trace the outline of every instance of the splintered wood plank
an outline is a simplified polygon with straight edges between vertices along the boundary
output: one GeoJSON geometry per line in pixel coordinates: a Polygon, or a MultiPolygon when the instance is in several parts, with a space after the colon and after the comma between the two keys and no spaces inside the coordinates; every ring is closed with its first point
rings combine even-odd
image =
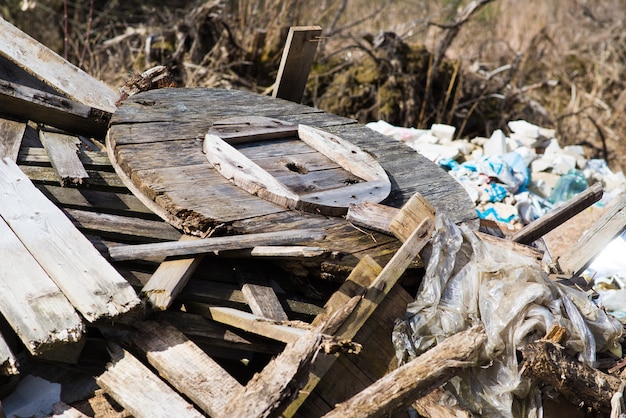
{"type": "Polygon", "coordinates": [[[131,342],[145,354],[148,361],[156,370],[180,392],[184,394],[204,411],[212,417],[226,417],[224,409],[242,385],[175,327],[167,323],[150,321],[145,321],[134,324],[139,331],[131,336],[131,342]]]}
{"type": "Polygon", "coordinates": [[[390,225],[394,217],[398,212],[397,208],[390,207],[379,203],[369,202],[361,202],[363,203],[351,204],[346,215],[346,220],[356,225],[365,227],[381,233],[390,234],[390,225]]]}
{"type": "Polygon", "coordinates": [[[592,262],[595,257],[616,237],[626,229],[626,196],[622,194],[616,198],[602,217],[596,221],[564,255],[558,258],[557,262],[561,269],[568,274],[577,275],[583,272],[592,262]]]}
{"type": "Polygon", "coordinates": [[[280,63],[275,87],[272,94],[273,97],[285,99],[294,102],[300,103],[302,99],[321,33],[321,27],[317,26],[296,26],[290,28],[280,63]]]}
{"type": "Polygon", "coordinates": [[[130,285],[101,255],[86,237],[76,229],[70,220],[32,184],[16,164],[9,160],[4,160],[0,165],[0,214],[29,251],[76,309],[89,321],[105,318],[111,318],[129,311],[139,304],[139,299],[130,285]]]}
{"type": "Polygon", "coordinates": [[[15,63],[28,72],[60,92],[75,100],[88,106],[92,106],[110,113],[114,113],[116,109],[116,102],[120,95],[113,89],[76,67],[48,48],[0,17],[0,40],[3,47],[0,51],[0,55],[15,63]]]}
{"type": "Polygon", "coordinates": [[[4,220],[0,218],[0,251],[3,257],[0,266],[0,311],[32,355],[37,356],[47,353],[52,354],[57,350],[74,346],[79,351],[74,353],[73,360],[77,359],[83,345],[78,345],[85,330],[81,320],[67,299],[33,257],[29,251],[16,236],[4,220]]]}
{"type": "Polygon", "coordinates": [[[309,230],[291,230],[287,231],[209,238],[195,240],[132,245],[122,245],[111,248],[109,252],[112,259],[117,261],[137,259],[152,257],[183,256],[208,253],[217,250],[228,250],[252,248],[258,245],[281,245],[312,240],[322,240],[325,235],[319,231],[309,230]]]}
{"type": "Polygon", "coordinates": [[[474,367],[480,364],[484,344],[488,341],[483,328],[474,327],[458,333],[447,338],[442,342],[427,352],[390,373],[350,399],[338,405],[323,417],[328,418],[348,417],[353,418],[384,416],[392,414],[403,407],[408,407],[416,399],[428,393],[459,373],[463,368],[474,367]]]}
{"type": "MultiPolygon", "coordinates": [[[[153,308],[159,310],[166,310],[186,285],[189,279],[203,259],[203,256],[181,259],[172,259],[163,261],[140,292],[142,298],[153,308]]],[[[197,238],[185,235],[180,238],[180,241],[196,240],[197,238]]]]}
{"type": "Polygon", "coordinates": [[[111,345],[112,362],[108,366],[106,371],[97,378],[97,383],[118,403],[131,413],[135,418],[167,418],[176,417],[184,418],[188,417],[199,418],[203,415],[138,360],[127,351],[111,345]]]}
{"type": "Polygon", "coordinates": [[[416,192],[409,200],[397,213],[390,222],[389,228],[401,241],[405,241],[423,219],[430,218],[434,223],[436,211],[433,205],[420,194],[416,192]]]}
{"type": "Polygon", "coordinates": [[[11,159],[13,161],[17,161],[19,151],[26,127],[26,123],[7,119],[0,118],[0,159],[7,158],[11,159]]]}
{"type": "Polygon", "coordinates": [[[40,130],[40,139],[48,154],[52,165],[58,173],[62,187],[69,184],[76,185],[86,183],[89,177],[78,155],[81,142],[77,137],[53,132],[47,132],[40,130]]]}

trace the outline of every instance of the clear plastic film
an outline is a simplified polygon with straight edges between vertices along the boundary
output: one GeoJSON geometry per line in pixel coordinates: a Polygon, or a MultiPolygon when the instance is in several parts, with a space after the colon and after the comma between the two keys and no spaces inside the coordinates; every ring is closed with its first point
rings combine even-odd
{"type": "Polygon", "coordinates": [[[393,334],[393,340],[399,363],[405,363],[449,336],[479,323],[483,324],[488,338],[486,350],[491,362],[488,367],[468,369],[449,383],[448,387],[466,407],[475,413],[485,416],[517,417],[536,416],[541,408],[536,389],[525,379],[520,376],[516,351],[525,345],[543,337],[553,325],[558,324],[566,329],[570,338],[567,343],[568,348],[578,353],[579,359],[592,365],[598,352],[616,347],[622,332],[620,323],[600,309],[581,291],[552,283],[535,260],[478,239],[472,231],[463,227],[459,228],[444,215],[438,215],[432,243],[432,251],[416,300],[408,305],[405,317],[397,322],[393,334]]]}

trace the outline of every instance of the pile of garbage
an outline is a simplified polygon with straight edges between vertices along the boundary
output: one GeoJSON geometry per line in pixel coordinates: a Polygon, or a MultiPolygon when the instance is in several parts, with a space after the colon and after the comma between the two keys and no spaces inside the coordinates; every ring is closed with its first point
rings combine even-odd
{"type": "Polygon", "coordinates": [[[480,218],[513,224],[527,224],[543,215],[559,203],[567,200],[596,182],[602,182],[604,189],[604,197],[597,205],[605,205],[616,195],[626,190],[626,178],[622,172],[612,172],[604,160],[585,158],[583,148],[577,145],[561,147],[553,129],[543,128],[522,120],[508,122],[511,134],[507,136],[502,130],[496,130],[489,138],[481,137],[470,139],[454,139],[456,128],[450,125],[434,124],[429,130],[393,126],[384,121],[372,122],[366,125],[374,130],[403,142],[448,171],[465,189],[476,205],[477,213],[480,218]]]}

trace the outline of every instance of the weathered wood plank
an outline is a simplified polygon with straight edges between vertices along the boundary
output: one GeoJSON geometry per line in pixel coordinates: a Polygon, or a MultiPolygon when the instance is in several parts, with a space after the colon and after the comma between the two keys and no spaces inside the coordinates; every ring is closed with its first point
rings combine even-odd
{"type": "Polygon", "coordinates": [[[185,305],[190,312],[199,314],[209,317],[213,320],[242,330],[268,338],[287,343],[294,342],[308,331],[303,329],[280,324],[275,321],[246,312],[231,308],[210,306],[194,302],[190,302],[185,305]]]}
{"type": "Polygon", "coordinates": [[[391,232],[390,225],[399,209],[378,203],[370,202],[361,202],[363,203],[351,204],[346,215],[346,220],[356,225],[365,227],[381,233],[389,234],[391,232]]]}
{"type": "Polygon", "coordinates": [[[557,262],[562,271],[574,275],[578,275],[588,267],[594,259],[606,245],[626,229],[626,196],[622,194],[615,199],[612,203],[609,210],[588,229],[573,246],[560,257],[557,262]]]}
{"type": "MultiPolygon", "coordinates": [[[[78,154],[84,167],[91,170],[97,170],[102,169],[111,170],[111,164],[108,158],[108,154],[104,151],[94,151],[84,150],[78,154]]],[[[45,149],[40,147],[22,146],[19,151],[18,160],[20,164],[43,164],[50,163],[50,159],[45,149]]]]}
{"type": "Polygon", "coordinates": [[[82,348],[82,335],[85,330],[83,323],[67,299],[1,217],[0,220],[0,250],[3,255],[3,260],[0,264],[0,311],[32,355],[38,356],[46,353],[52,356],[65,346],[69,349],[64,354],[74,351],[73,355],[65,360],[71,362],[77,359],[82,348]]]}
{"type": "Polygon", "coordinates": [[[135,418],[153,418],[190,417],[199,418],[203,416],[177,393],[155,375],[145,366],[127,351],[110,345],[112,360],[106,371],[97,378],[97,383],[118,403],[131,413],[135,418]]]}
{"type": "Polygon", "coordinates": [[[248,304],[253,314],[278,321],[288,321],[289,319],[282,306],[276,294],[271,286],[252,282],[247,282],[242,285],[242,293],[248,304]]]}
{"type": "Polygon", "coordinates": [[[601,183],[596,183],[591,186],[568,201],[558,206],[536,220],[527,225],[519,231],[512,235],[511,240],[517,242],[524,244],[530,244],[550,231],[573,217],[602,198],[603,192],[603,188],[601,183]]]}
{"type": "Polygon", "coordinates": [[[272,95],[275,98],[280,98],[300,103],[302,99],[310,70],[312,66],[315,54],[321,33],[321,27],[317,26],[296,26],[290,28],[283,53],[281,59],[275,86],[272,95]]]}
{"type": "MultiPolygon", "coordinates": [[[[103,171],[97,171],[87,170],[90,181],[89,180],[90,189],[106,189],[109,191],[119,192],[123,193],[128,191],[125,185],[115,173],[103,171]]],[[[21,165],[20,167],[25,174],[34,182],[54,185],[58,185],[60,180],[56,171],[51,167],[31,165],[21,165]]]]}
{"type": "Polygon", "coordinates": [[[472,328],[449,337],[422,355],[392,372],[352,398],[336,406],[334,410],[325,415],[326,418],[337,417],[367,417],[384,416],[404,407],[408,407],[413,401],[439,386],[460,372],[462,368],[478,366],[482,360],[483,347],[488,339],[482,328],[472,328]]]}
{"type": "Polygon", "coordinates": [[[258,245],[281,245],[312,240],[320,240],[324,239],[324,234],[315,230],[289,230],[291,231],[272,232],[255,234],[219,237],[185,241],[132,245],[121,245],[110,249],[110,257],[117,261],[147,258],[175,256],[186,256],[206,253],[217,250],[227,250],[247,248],[252,248],[258,245]]]}
{"type": "Polygon", "coordinates": [[[53,167],[57,172],[61,180],[61,185],[65,186],[69,184],[78,185],[88,182],[89,176],[78,156],[80,140],[74,136],[66,135],[54,132],[46,132],[41,129],[39,133],[40,139],[48,154],[53,167]]]}
{"type": "Polygon", "coordinates": [[[78,311],[89,321],[117,316],[130,310],[139,304],[139,300],[131,287],[80,232],[76,229],[68,218],[37,189],[33,185],[15,163],[5,159],[0,165],[0,204],[2,216],[11,228],[78,311]]]}
{"type": "MultiPolygon", "coordinates": [[[[142,289],[140,295],[153,309],[162,310],[166,310],[186,285],[189,279],[196,269],[202,260],[204,256],[198,256],[193,258],[166,260],[161,263],[148,282],[142,289]]],[[[185,235],[180,238],[181,241],[195,240],[196,238],[185,235]]]]}
{"type": "Polygon", "coordinates": [[[74,100],[110,113],[114,113],[116,109],[115,103],[119,97],[118,93],[103,83],[97,80],[67,61],[51,50],[0,17],[0,37],[3,47],[0,51],[0,55],[15,63],[36,77],[74,100]]]}
{"type": "Polygon", "coordinates": [[[200,408],[212,417],[227,417],[223,410],[233,397],[242,387],[233,377],[176,328],[169,324],[161,322],[145,321],[133,325],[140,331],[131,335],[131,342],[143,352],[150,364],[158,370],[160,375],[173,385],[179,392],[184,394],[200,408]]]}
{"type": "Polygon", "coordinates": [[[0,105],[5,113],[16,117],[23,118],[42,123],[77,134],[84,134],[97,137],[104,137],[111,114],[104,111],[75,102],[67,98],[6,81],[0,79],[0,105]]]}
{"type": "Polygon", "coordinates": [[[8,119],[0,118],[0,159],[7,158],[11,159],[13,161],[17,161],[20,147],[26,127],[26,123],[8,119]]]}

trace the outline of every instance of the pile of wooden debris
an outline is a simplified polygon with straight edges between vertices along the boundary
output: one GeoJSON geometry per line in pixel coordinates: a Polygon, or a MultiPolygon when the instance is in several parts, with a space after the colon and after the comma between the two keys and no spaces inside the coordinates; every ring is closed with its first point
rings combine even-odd
{"type": "MultiPolygon", "coordinates": [[[[424,263],[434,258],[431,243],[437,209],[418,192],[397,208],[372,202],[352,206],[345,218],[360,235],[381,240],[387,257],[375,259],[364,250],[340,282],[302,283],[303,276],[284,268],[317,268],[328,259],[329,251],[299,247],[268,256],[272,236],[259,234],[236,236],[240,250],[228,246],[233,237],[190,238],[157,216],[132,194],[114,171],[103,141],[120,95],[82,72],[0,19],[0,113],[0,203],[2,250],[0,309],[2,316],[0,347],[0,396],[7,415],[178,417],[185,416],[245,417],[268,416],[407,416],[411,406],[424,416],[471,416],[460,404],[440,402],[451,397],[441,385],[464,370],[489,363],[483,351],[488,337],[480,325],[448,337],[400,368],[391,336],[395,321],[403,316],[412,298],[406,289],[416,290],[424,263]],[[27,405],[37,405],[39,392],[19,389],[31,374],[61,384],[62,390],[54,410],[27,410],[27,405]],[[137,260],[118,256],[137,244],[154,244],[170,252],[137,260]]],[[[579,401],[572,414],[610,411],[613,395],[623,390],[620,359],[605,357],[597,369],[578,362],[559,346],[568,338],[558,332],[522,350],[530,376],[566,395],[558,402],[579,401]],[[594,388],[584,383],[600,381],[605,383],[594,388]]],[[[505,255],[508,250],[544,263],[544,252],[531,244],[599,199],[603,191],[597,185],[524,229],[512,232],[490,223],[474,233],[479,239],[497,245],[505,255]]],[[[620,197],[612,208],[555,266],[545,266],[556,280],[575,278],[605,244],[626,227],[622,214],[626,201],[620,197]]],[[[297,239],[315,242],[315,233],[297,239]]]]}

